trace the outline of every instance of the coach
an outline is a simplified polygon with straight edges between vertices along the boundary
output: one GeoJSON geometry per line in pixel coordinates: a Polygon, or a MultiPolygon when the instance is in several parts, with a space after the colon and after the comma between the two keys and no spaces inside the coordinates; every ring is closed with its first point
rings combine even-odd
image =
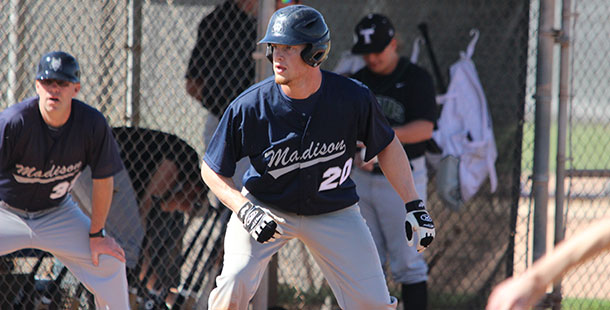
{"type": "Polygon", "coordinates": [[[79,65],[74,57],[64,52],[58,51],[45,54],[40,60],[35,83],[37,96],[11,106],[0,113],[0,256],[25,248],[34,248],[49,252],[62,262],[95,296],[97,309],[123,310],[129,309],[124,250],[110,236],[106,236],[104,226],[111,203],[113,187],[113,176],[123,168],[117,145],[103,115],[95,109],[79,100],[73,99],[81,89],[79,65]],[[86,166],[91,166],[93,181],[92,206],[91,218],[87,217],[73,200],[69,192],[75,180],[86,166]]]}

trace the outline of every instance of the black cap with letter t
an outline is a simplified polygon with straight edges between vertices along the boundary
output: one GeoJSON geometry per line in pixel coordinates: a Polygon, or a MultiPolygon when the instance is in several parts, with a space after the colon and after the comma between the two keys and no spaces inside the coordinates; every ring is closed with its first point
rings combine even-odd
{"type": "Polygon", "coordinates": [[[390,42],[394,36],[395,32],[393,25],[388,18],[380,14],[370,14],[366,16],[356,25],[354,37],[355,44],[352,49],[352,54],[361,54],[378,53],[384,50],[385,48],[390,42]]]}

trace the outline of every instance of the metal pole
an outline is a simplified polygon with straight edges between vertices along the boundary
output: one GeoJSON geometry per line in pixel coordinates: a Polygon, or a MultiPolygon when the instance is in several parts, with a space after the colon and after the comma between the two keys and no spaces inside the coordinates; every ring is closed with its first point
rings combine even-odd
{"type": "Polygon", "coordinates": [[[99,86],[97,92],[97,96],[100,112],[106,115],[108,111],[112,108],[112,93],[114,89],[115,81],[114,75],[112,73],[112,69],[115,65],[114,63],[113,52],[116,48],[116,43],[113,36],[116,26],[113,16],[115,12],[117,4],[117,0],[101,1],[100,25],[100,29],[99,33],[100,37],[100,42],[98,64],[99,72],[98,80],[99,86]]]}
{"type": "Polygon", "coordinates": [[[7,101],[3,107],[7,107],[23,99],[26,87],[24,82],[25,72],[24,68],[25,58],[25,49],[20,47],[20,42],[23,42],[25,21],[24,19],[26,7],[23,0],[11,0],[9,4],[9,9],[10,31],[8,37],[8,55],[9,69],[7,75],[8,84],[7,95],[7,101]]]}
{"type": "MultiPolygon", "coordinates": [[[[275,264],[271,263],[267,267],[260,285],[256,293],[251,302],[252,310],[263,309],[267,309],[270,303],[272,306],[275,302],[274,296],[276,296],[276,292],[269,289],[272,288],[276,288],[277,277],[273,278],[272,275],[276,275],[276,270],[269,270],[272,268],[277,268],[275,264]]],[[[255,62],[256,80],[258,82],[263,80],[272,74],[272,69],[270,63],[265,56],[266,46],[258,44],[252,56],[255,62]]],[[[257,38],[262,38],[266,31],[267,25],[275,9],[275,0],[260,0],[259,4],[257,22],[257,38]]],[[[273,256],[272,260],[276,259],[277,255],[273,256]]]]}
{"type": "Polygon", "coordinates": [[[552,76],[553,53],[555,34],[553,28],[555,8],[554,10],[555,0],[540,0],[540,9],[538,43],[536,84],[536,92],[535,133],[533,189],[535,209],[534,214],[533,259],[536,260],[546,253],[546,241],[548,198],[548,182],[550,143],[552,76]]]}
{"type": "MultiPolygon", "coordinates": [[[[273,74],[272,67],[267,59],[265,55],[266,50],[266,46],[264,45],[257,45],[256,49],[252,56],[256,63],[256,81],[258,82],[263,80],[273,74]]],[[[272,15],[275,10],[275,0],[261,0],[259,3],[259,7],[257,27],[257,38],[262,38],[265,34],[268,22],[272,15]]]]}
{"type": "Polygon", "coordinates": [[[138,126],[140,119],[139,106],[140,108],[140,85],[142,44],[141,40],[142,36],[142,0],[130,0],[128,4],[128,29],[127,52],[127,64],[128,68],[127,75],[127,87],[125,111],[124,120],[128,126],[138,126]]]}
{"type": "MultiPolygon", "coordinates": [[[[556,245],[564,239],[564,208],[565,194],[564,181],[566,174],[566,141],[567,119],[567,107],[571,96],[569,84],[570,76],[570,32],[572,13],[572,5],[571,0],[562,0],[562,17],[561,32],[558,41],[560,44],[560,62],[559,85],[558,124],[556,170],[556,195],[554,243],[556,245]]],[[[553,286],[552,299],[552,310],[561,310],[562,289],[561,281],[557,281],[553,286]]]]}

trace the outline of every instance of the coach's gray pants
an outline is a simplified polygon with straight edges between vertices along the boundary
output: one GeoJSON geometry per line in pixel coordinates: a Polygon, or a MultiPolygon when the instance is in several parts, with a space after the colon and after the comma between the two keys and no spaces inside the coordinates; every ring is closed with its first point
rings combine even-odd
{"type": "Polygon", "coordinates": [[[90,226],[90,220],[69,196],[61,205],[53,209],[36,212],[27,212],[14,209],[0,201],[0,255],[5,255],[24,248],[36,248],[51,253],[69,269],[76,278],[80,281],[94,294],[96,303],[98,309],[122,310],[129,309],[125,264],[110,255],[100,255],[98,267],[92,264],[88,235],[90,226]]]}

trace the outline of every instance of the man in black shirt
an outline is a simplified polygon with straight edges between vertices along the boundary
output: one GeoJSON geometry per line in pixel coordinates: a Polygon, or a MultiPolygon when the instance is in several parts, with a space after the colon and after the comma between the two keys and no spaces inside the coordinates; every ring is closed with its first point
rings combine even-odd
{"type": "MultiPolygon", "coordinates": [[[[408,155],[417,192],[422,200],[426,201],[427,174],[424,155],[427,140],[431,138],[436,117],[436,103],[432,78],[426,71],[398,54],[394,28],[387,17],[377,14],[369,14],[360,21],[354,30],[358,40],[352,49],[352,53],[362,55],[367,66],[355,73],[353,77],[367,85],[376,96],[383,112],[408,155]]],[[[388,263],[394,280],[402,284],[402,300],[405,310],[426,309],[427,299],[427,265],[422,255],[413,248],[408,246],[405,239],[395,234],[396,226],[404,226],[404,209],[394,207],[403,202],[393,189],[374,160],[364,163],[360,160],[356,165],[360,169],[354,169],[352,177],[357,186],[360,199],[361,212],[372,232],[382,264],[388,263]]]]}

